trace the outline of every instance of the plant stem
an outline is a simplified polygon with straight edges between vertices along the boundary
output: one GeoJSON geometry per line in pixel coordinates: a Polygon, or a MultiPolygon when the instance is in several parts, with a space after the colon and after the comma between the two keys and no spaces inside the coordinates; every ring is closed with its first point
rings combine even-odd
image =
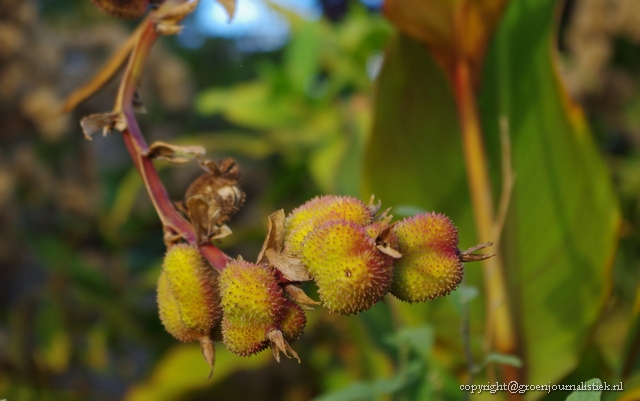
{"type": "MultiPolygon", "coordinates": [[[[492,233],[495,219],[493,202],[485,149],[483,141],[475,97],[470,65],[464,58],[460,58],[456,63],[453,76],[454,88],[462,134],[463,147],[467,177],[472,200],[475,223],[479,242],[487,242],[492,240],[492,233]]],[[[499,250],[496,256],[483,262],[483,270],[486,300],[488,332],[491,333],[487,339],[498,352],[506,354],[516,354],[518,349],[515,327],[511,314],[502,259],[499,250]]],[[[521,371],[513,366],[502,366],[503,378],[506,382],[513,380],[521,382],[521,371]]],[[[520,395],[514,395],[511,399],[521,399],[520,395]]]]}
{"type": "MultiPolygon", "coordinates": [[[[148,155],[149,147],[141,132],[134,113],[133,100],[141,79],[144,65],[151,49],[158,37],[153,16],[142,21],[143,26],[132,51],[126,69],[122,78],[114,107],[114,112],[122,112],[125,116],[127,128],[122,131],[123,138],[134,164],[144,183],[152,202],[163,225],[165,242],[168,246],[178,238],[182,238],[193,244],[198,245],[201,252],[214,268],[222,270],[230,258],[212,244],[198,244],[196,234],[192,226],[177,210],[170,199],[159,177],[152,160],[148,155]]],[[[163,12],[168,3],[181,3],[182,1],[168,2],[153,14],[163,12]]]]}

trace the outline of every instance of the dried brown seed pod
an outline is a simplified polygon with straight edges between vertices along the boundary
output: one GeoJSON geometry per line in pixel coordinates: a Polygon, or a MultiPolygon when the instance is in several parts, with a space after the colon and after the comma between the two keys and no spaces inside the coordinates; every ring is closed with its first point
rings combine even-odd
{"type": "Polygon", "coordinates": [[[203,167],[207,172],[196,179],[189,187],[185,196],[185,204],[187,212],[197,234],[200,243],[227,236],[231,232],[225,224],[236,211],[244,204],[245,194],[239,189],[238,184],[240,177],[239,169],[235,160],[229,158],[223,160],[217,164],[211,161],[204,163],[203,167]]]}

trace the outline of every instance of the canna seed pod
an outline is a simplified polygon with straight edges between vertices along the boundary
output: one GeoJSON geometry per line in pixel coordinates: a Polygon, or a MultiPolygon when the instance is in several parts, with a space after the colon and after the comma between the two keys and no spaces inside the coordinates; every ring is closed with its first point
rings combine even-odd
{"type": "Polygon", "coordinates": [[[240,356],[250,356],[259,353],[268,347],[269,343],[267,336],[270,325],[262,323],[258,323],[236,319],[229,319],[224,316],[222,323],[222,329],[223,341],[228,350],[233,353],[240,356]]]}
{"type": "Polygon", "coordinates": [[[364,227],[351,221],[341,220],[335,220],[316,228],[306,236],[302,248],[300,257],[318,286],[318,292],[325,307],[334,313],[345,314],[354,314],[368,309],[376,303],[388,292],[392,275],[393,258],[382,252],[377,248],[375,239],[370,236],[364,227]]]}
{"type": "Polygon", "coordinates": [[[184,342],[189,342],[197,340],[204,336],[208,336],[211,330],[220,317],[220,303],[217,286],[217,277],[212,268],[204,259],[195,247],[187,245],[175,245],[169,249],[165,257],[162,273],[159,278],[157,290],[157,300],[160,318],[166,330],[177,339],[184,342]]]}
{"type": "Polygon", "coordinates": [[[371,223],[373,217],[372,209],[368,207],[360,200],[353,197],[328,195],[314,198],[292,211],[285,221],[285,234],[286,238],[285,247],[286,252],[293,255],[300,255],[303,242],[306,236],[317,227],[327,222],[338,220],[342,220],[355,223],[363,226],[371,223]]]}
{"type": "Polygon", "coordinates": [[[303,333],[306,325],[306,317],[302,308],[296,303],[290,299],[286,299],[283,316],[278,326],[284,337],[284,339],[291,343],[297,341],[303,333]]]}
{"type": "Polygon", "coordinates": [[[220,294],[224,318],[234,320],[270,324],[274,324],[279,321],[282,316],[284,301],[282,289],[278,284],[275,277],[275,269],[241,260],[235,260],[229,262],[221,274],[220,279],[220,294]]]}
{"type": "Polygon", "coordinates": [[[404,255],[396,261],[391,288],[390,292],[399,299],[410,303],[421,302],[447,295],[457,287],[463,278],[463,269],[458,248],[458,231],[449,218],[445,215],[433,213],[424,213],[401,221],[393,228],[398,240],[398,250],[404,255]]]}

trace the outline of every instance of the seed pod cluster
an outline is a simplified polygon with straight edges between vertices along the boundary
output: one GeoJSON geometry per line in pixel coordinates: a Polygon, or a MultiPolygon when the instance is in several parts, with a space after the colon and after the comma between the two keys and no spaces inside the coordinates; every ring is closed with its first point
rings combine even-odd
{"type": "Polygon", "coordinates": [[[449,218],[441,214],[425,213],[391,224],[391,216],[376,216],[379,207],[365,204],[356,198],[335,196],[324,196],[315,199],[294,210],[286,219],[285,232],[285,252],[299,258],[318,287],[318,293],[324,307],[335,313],[349,315],[367,310],[378,302],[389,292],[401,300],[412,303],[425,301],[446,295],[456,288],[462,280],[463,273],[461,253],[458,249],[458,232],[449,218]]]}
{"type": "MultiPolygon", "coordinates": [[[[250,356],[271,347],[278,362],[280,353],[298,358],[290,345],[302,335],[306,324],[305,308],[319,303],[311,300],[295,283],[312,280],[316,283],[322,304],[331,312],[346,315],[355,314],[369,309],[389,293],[406,303],[422,302],[448,294],[460,285],[463,275],[462,263],[491,257],[471,253],[488,245],[483,244],[463,252],[458,250],[458,231],[449,218],[441,214],[423,213],[392,224],[387,212],[379,213],[380,205],[366,204],[356,198],[336,196],[317,197],[296,209],[287,218],[282,210],[270,216],[269,231],[257,264],[240,259],[229,261],[220,274],[215,273],[196,248],[188,245],[175,245],[168,251],[158,283],[158,302],[161,319],[167,331],[181,341],[200,341],[205,359],[213,365],[213,341],[222,341],[231,352],[240,356],[250,356]]],[[[236,188],[232,177],[235,166],[232,162],[226,174],[215,174],[231,181],[214,188],[208,184],[191,196],[220,196],[220,189],[236,188]]]]}
{"type": "Polygon", "coordinates": [[[231,352],[241,356],[249,356],[266,349],[270,343],[270,333],[280,331],[286,340],[293,342],[300,336],[306,322],[303,312],[297,304],[285,297],[282,288],[276,279],[276,271],[271,267],[239,260],[228,263],[221,275],[220,282],[220,290],[223,313],[222,326],[222,332],[223,342],[231,352]]]}

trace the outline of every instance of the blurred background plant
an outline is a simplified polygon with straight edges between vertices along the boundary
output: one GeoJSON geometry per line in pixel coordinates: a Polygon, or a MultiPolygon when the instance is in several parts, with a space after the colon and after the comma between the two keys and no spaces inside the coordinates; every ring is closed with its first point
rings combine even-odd
{"type": "MultiPolygon", "coordinates": [[[[319,310],[309,313],[307,332],[295,346],[303,364],[287,360],[277,365],[267,353],[246,360],[220,350],[213,379],[209,381],[198,346],[177,344],[158,322],[154,291],[164,250],[161,226],[118,134],[84,142],[78,122],[83,115],[110,109],[115,95],[115,84],[83,104],[71,116],[58,113],[63,97],[88,78],[135,26],[103,16],[86,0],[0,0],[0,355],[0,398],[11,400],[309,400],[455,400],[467,397],[458,387],[474,376],[477,383],[495,380],[514,368],[527,384],[576,383],[593,378],[624,383],[626,392],[605,394],[606,399],[637,399],[640,386],[640,274],[640,197],[640,62],[637,0],[510,1],[502,12],[483,14],[483,21],[495,20],[495,31],[475,69],[479,117],[485,137],[489,173],[496,201],[504,186],[499,117],[507,121],[515,179],[500,245],[516,346],[506,356],[491,332],[481,267],[469,266],[464,285],[451,296],[423,305],[407,305],[391,299],[356,317],[341,317],[319,310]],[[568,99],[567,94],[582,104],[586,120],[568,99]]],[[[461,248],[477,243],[471,196],[465,174],[454,84],[441,68],[456,39],[437,49],[427,36],[411,38],[414,21],[401,13],[390,18],[399,30],[381,15],[381,0],[238,1],[238,16],[227,26],[222,8],[211,0],[204,0],[178,37],[164,38],[153,48],[140,92],[149,113],[139,119],[148,139],[203,145],[214,159],[233,155],[241,165],[248,204],[230,224],[234,233],[219,245],[230,255],[256,256],[266,232],[266,216],[279,208],[290,210],[319,193],[338,193],[368,197],[373,191],[399,218],[423,209],[448,213],[461,230],[461,248]]],[[[157,163],[172,198],[180,199],[198,166],[168,167],[157,163]]],[[[528,393],[525,399],[566,399],[567,393],[528,393]]],[[[446,14],[449,10],[428,10],[414,5],[415,17],[446,14]]]]}

